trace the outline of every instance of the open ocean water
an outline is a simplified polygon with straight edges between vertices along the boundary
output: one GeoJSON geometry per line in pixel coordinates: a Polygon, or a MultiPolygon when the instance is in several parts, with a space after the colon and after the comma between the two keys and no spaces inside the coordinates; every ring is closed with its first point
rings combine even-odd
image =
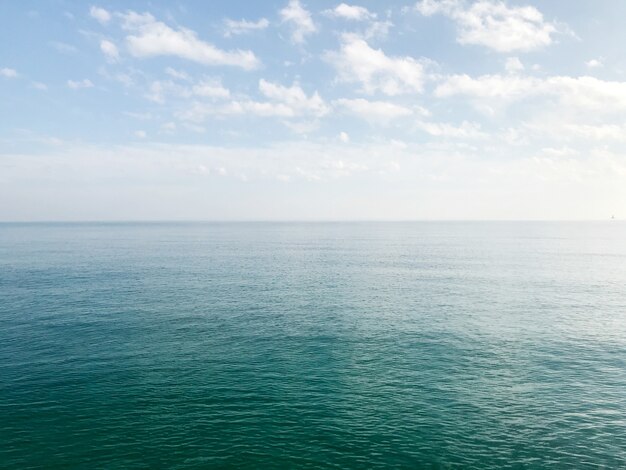
{"type": "Polygon", "coordinates": [[[626,222],[596,223],[480,222],[352,223],[154,223],[0,224],[0,469],[57,468],[72,469],[239,468],[626,468],[626,222]]]}

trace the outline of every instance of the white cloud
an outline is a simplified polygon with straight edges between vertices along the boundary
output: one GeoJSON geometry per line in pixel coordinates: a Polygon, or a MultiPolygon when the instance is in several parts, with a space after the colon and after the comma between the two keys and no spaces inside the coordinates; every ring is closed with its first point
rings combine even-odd
{"type": "Polygon", "coordinates": [[[397,140],[395,139],[391,139],[389,143],[390,143],[392,147],[403,150],[407,148],[408,146],[406,142],[397,140]]]}
{"type": "Polygon", "coordinates": [[[147,112],[140,113],[136,112],[132,112],[124,111],[123,114],[130,117],[140,120],[150,120],[154,118],[154,117],[151,113],[147,112]]]}
{"type": "Polygon", "coordinates": [[[157,80],[150,83],[145,97],[151,101],[161,104],[165,102],[166,95],[176,95],[186,97],[190,96],[190,91],[186,88],[178,85],[170,80],[162,81],[157,80]]]}
{"type": "MultiPolygon", "coordinates": [[[[214,99],[227,99],[230,95],[230,91],[224,87],[219,79],[213,78],[205,78],[190,86],[185,86],[171,80],[159,80],[151,82],[145,95],[146,98],[157,103],[164,104],[166,96],[172,96],[187,99],[196,96],[214,99]]],[[[167,68],[166,73],[177,78],[188,78],[186,73],[167,68]]]]}
{"type": "Polygon", "coordinates": [[[259,89],[262,94],[268,98],[284,104],[293,110],[294,114],[309,114],[320,117],[328,113],[329,109],[322,98],[321,98],[316,90],[309,98],[298,84],[293,84],[290,88],[261,79],[259,83],[259,89]]]}
{"type": "Polygon", "coordinates": [[[238,101],[233,101],[224,106],[200,108],[198,111],[205,114],[228,115],[252,115],[264,117],[275,117],[290,118],[296,116],[295,110],[283,103],[269,102],[262,102],[250,100],[240,100],[238,101]]]}
{"type": "Polygon", "coordinates": [[[494,75],[485,75],[474,78],[466,74],[450,76],[444,79],[436,88],[434,92],[435,96],[440,97],[447,97],[455,95],[464,95],[479,98],[496,98],[507,101],[524,98],[537,90],[541,80],[529,77],[494,75]]]}
{"type": "Polygon", "coordinates": [[[159,21],[148,13],[140,14],[130,12],[122,15],[124,28],[132,33],[125,38],[129,51],[133,56],[143,58],[163,55],[179,57],[206,65],[226,65],[240,67],[247,70],[255,69],[261,64],[252,51],[246,50],[225,51],[199,39],[194,31],[184,28],[176,30],[159,21]]]}
{"type": "Polygon", "coordinates": [[[183,80],[189,80],[189,76],[186,72],[177,70],[172,68],[173,67],[167,67],[165,70],[166,74],[167,74],[176,79],[183,80]]]}
{"type": "Polygon", "coordinates": [[[418,122],[417,127],[429,134],[436,137],[457,138],[467,138],[471,139],[476,138],[483,138],[487,137],[487,134],[481,131],[481,127],[479,124],[464,121],[458,126],[447,123],[418,122]]]}
{"type": "Polygon", "coordinates": [[[366,39],[375,38],[385,38],[393,24],[390,20],[377,21],[377,14],[370,12],[367,8],[360,6],[341,3],[334,8],[326,10],[323,12],[327,17],[338,18],[354,22],[361,22],[365,25],[365,29],[358,34],[366,39]]]}
{"type": "Polygon", "coordinates": [[[524,66],[522,62],[516,57],[511,57],[506,59],[505,65],[505,69],[508,73],[512,73],[513,74],[518,73],[524,70],[524,66]]]}
{"type": "MultiPolygon", "coordinates": [[[[297,83],[289,87],[269,82],[262,79],[259,82],[259,92],[269,100],[267,101],[257,101],[250,99],[236,99],[223,104],[206,103],[196,102],[177,114],[180,119],[191,121],[200,122],[210,116],[249,115],[268,117],[295,118],[300,117],[321,117],[328,113],[330,109],[318,93],[314,92],[311,96],[307,95],[297,83]]],[[[311,127],[310,123],[289,124],[294,129],[311,127]]]]}
{"type": "Polygon", "coordinates": [[[390,29],[394,24],[390,21],[386,20],[384,21],[374,21],[370,22],[367,28],[364,33],[364,37],[367,39],[372,38],[383,38],[387,37],[390,29]]]}
{"type": "Polygon", "coordinates": [[[511,7],[500,1],[482,0],[472,2],[468,5],[465,0],[422,0],[416,4],[416,8],[421,14],[428,16],[439,13],[447,16],[457,23],[457,40],[460,44],[481,45],[500,52],[523,51],[529,51],[549,45],[553,42],[553,35],[558,32],[557,24],[545,21],[541,12],[533,6],[511,7]]]}
{"type": "Polygon", "coordinates": [[[16,70],[11,68],[0,68],[0,76],[7,78],[14,78],[18,77],[18,74],[16,70]]]}
{"type": "Polygon", "coordinates": [[[585,76],[580,77],[556,76],[547,78],[542,87],[545,92],[558,96],[562,104],[574,107],[601,112],[606,111],[618,111],[622,112],[626,110],[626,82],[608,81],[601,80],[593,77],[585,76]]]}
{"type": "MultiPolygon", "coordinates": [[[[124,146],[108,147],[85,146],[65,144],[50,151],[50,159],[44,166],[39,155],[15,160],[18,167],[14,165],[7,168],[14,181],[19,181],[19,174],[43,176],[48,179],[58,179],[63,174],[63,181],[70,181],[74,178],[83,181],[95,181],[115,175],[122,169],[136,181],[160,179],[183,182],[198,172],[224,176],[246,175],[250,180],[263,180],[280,178],[286,180],[327,180],[349,177],[356,174],[370,171],[376,173],[389,167],[389,145],[369,145],[359,146],[337,141],[322,143],[307,142],[298,139],[267,146],[251,147],[226,147],[182,144],[177,145],[140,142],[124,146]],[[50,160],[56,164],[46,174],[46,167],[50,167],[50,160]],[[60,168],[70,168],[69,172],[62,173],[60,168]]],[[[136,139],[144,139],[143,134],[133,134],[136,139]]],[[[13,159],[10,154],[7,158],[12,163],[13,159]]]]}
{"type": "Polygon", "coordinates": [[[186,122],[181,124],[184,128],[193,132],[201,134],[206,132],[205,128],[199,125],[188,122],[186,122]]]}
{"type": "Polygon", "coordinates": [[[367,8],[360,6],[341,3],[333,9],[323,12],[329,16],[355,21],[371,20],[376,18],[376,14],[370,12],[367,8]]]}
{"type": "Polygon", "coordinates": [[[411,115],[414,112],[409,108],[395,104],[383,101],[370,101],[363,99],[339,99],[333,102],[340,110],[371,122],[382,123],[387,123],[392,120],[411,115]]]}
{"type": "Polygon", "coordinates": [[[50,45],[59,52],[65,54],[73,54],[77,52],[78,50],[75,46],[63,42],[57,41],[53,41],[49,43],[51,44],[50,45]]]}
{"type": "Polygon", "coordinates": [[[561,143],[540,145],[528,155],[515,154],[515,158],[496,158],[506,154],[511,148],[482,145],[473,150],[458,142],[442,139],[434,145],[366,139],[361,143],[343,143],[336,136],[338,128],[332,137],[319,142],[301,138],[265,145],[200,145],[157,143],[144,140],[120,146],[84,144],[69,142],[49,147],[43,159],[40,152],[4,153],[0,199],[10,197],[21,205],[0,205],[0,217],[15,220],[27,207],[30,216],[42,219],[75,217],[109,219],[169,219],[173,218],[256,219],[296,218],[321,219],[392,219],[447,218],[507,219],[604,218],[613,213],[620,218],[620,202],[626,200],[626,162],[623,152],[597,148],[574,155],[549,156],[550,148],[566,153],[567,147],[578,150],[576,146],[561,143]],[[233,200],[233,205],[216,204],[211,196],[212,186],[197,177],[217,178],[222,167],[235,186],[223,188],[233,200]],[[242,191],[236,178],[245,179],[270,183],[279,177],[292,183],[283,193],[242,191]],[[318,184],[314,199],[296,185],[303,180],[318,184]],[[339,192],[324,182],[348,178],[350,183],[339,192]],[[111,200],[111,183],[114,179],[116,194],[126,202],[122,206],[111,200]],[[161,190],[145,193],[145,184],[161,183],[161,190]],[[77,182],[90,185],[93,191],[81,192],[77,182]],[[414,201],[421,201],[418,212],[414,201]]]}
{"type": "Polygon", "coordinates": [[[284,125],[294,132],[298,134],[302,134],[304,135],[309,134],[315,131],[319,128],[319,120],[315,119],[309,120],[305,119],[305,120],[296,121],[290,120],[283,120],[282,123],[284,125]]]}
{"type": "Polygon", "coordinates": [[[574,136],[583,136],[587,138],[602,141],[609,139],[626,142],[626,124],[616,125],[618,124],[607,124],[603,125],[568,125],[567,128],[574,136]]]}
{"type": "Polygon", "coordinates": [[[119,52],[117,46],[113,42],[106,40],[101,40],[100,44],[100,48],[103,53],[108,61],[114,62],[119,59],[119,52]]]}
{"type": "Polygon", "coordinates": [[[255,22],[253,21],[248,21],[243,19],[238,21],[230,19],[224,20],[225,29],[224,36],[229,37],[235,35],[239,35],[266,29],[269,25],[269,21],[265,18],[262,18],[255,22]]]}
{"type": "Polygon", "coordinates": [[[90,16],[95,19],[102,24],[105,24],[109,22],[111,18],[111,14],[106,10],[102,8],[94,6],[91,6],[90,11],[90,16]]]}
{"type": "Polygon", "coordinates": [[[549,157],[563,157],[576,155],[577,153],[576,151],[568,147],[552,148],[554,147],[545,147],[541,149],[541,153],[549,157]]]}
{"type": "Polygon", "coordinates": [[[279,103],[266,101],[262,101],[247,100],[237,100],[222,104],[204,103],[196,102],[176,114],[177,117],[185,121],[200,122],[204,121],[207,117],[228,116],[251,116],[292,118],[296,116],[295,111],[284,103],[279,103]]]}
{"type": "Polygon", "coordinates": [[[211,98],[216,98],[225,99],[230,96],[230,91],[222,85],[221,81],[216,79],[205,79],[193,86],[192,90],[194,95],[199,96],[211,98]]]}
{"type": "Polygon", "coordinates": [[[132,76],[128,74],[123,73],[119,73],[112,76],[111,79],[116,81],[120,83],[126,87],[130,87],[134,84],[134,80],[132,76]]]}
{"type": "Polygon", "coordinates": [[[341,131],[343,132],[340,132],[338,137],[340,141],[344,143],[348,143],[350,142],[350,138],[348,134],[348,133],[341,131]]]}
{"type": "Polygon", "coordinates": [[[564,136],[575,139],[584,139],[593,141],[597,141],[605,143],[609,141],[626,142],[626,124],[599,124],[599,125],[553,122],[546,125],[538,126],[534,126],[534,130],[552,135],[556,131],[560,137],[564,136]]]}
{"type": "Polygon", "coordinates": [[[552,96],[558,99],[559,104],[579,109],[592,110],[599,112],[626,111],[626,82],[606,81],[587,76],[578,77],[558,76],[539,78],[516,75],[485,75],[474,78],[464,74],[447,77],[436,87],[434,94],[438,97],[446,97],[461,95],[480,100],[492,100],[501,104],[506,104],[535,96],[552,96]]]}
{"type": "Polygon", "coordinates": [[[117,82],[121,84],[125,87],[130,87],[136,84],[136,82],[146,78],[144,73],[132,67],[127,68],[125,72],[121,72],[101,66],[98,70],[99,75],[109,80],[117,82]]]}
{"type": "Polygon", "coordinates": [[[378,91],[391,96],[409,92],[418,93],[422,91],[425,74],[423,64],[410,57],[389,57],[380,49],[374,49],[363,39],[353,35],[343,35],[340,51],[326,53],[325,58],[337,69],[339,81],[361,84],[363,92],[370,94],[378,91]]]}
{"type": "Polygon", "coordinates": [[[136,138],[143,139],[144,139],[147,137],[147,133],[145,131],[141,130],[138,130],[133,133],[133,134],[136,138]]]}
{"type": "Polygon", "coordinates": [[[38,82],[34,81],[31,83],[34,88],[38,90],[44,91],[48,90],[48,86],[45,84],[41,82],[38,82]]]}
{"type": "Polygon", "coordinates": [[[299,0],[290,0],[287,6],[279,12],[283,23],[290,23],[292,30],[291,38],[294,43],[299,44],[303,43],[307,35],[309,35],[317,31],[317,27],[313,21],[310,12],[302,6],[299,0]]]}
{"type": "Polygon", "coordinates": [[[90,88],[95,86],[94,85],[89,79],[84,79],[76,81],[72,80],[68,80],[67,82],[67,86],[72,89],[90,88]]]}
{"type": "Polygon", "coordinates": [[[590,68],[598,68],[603,67],[604,64],[603,63],[600,59],[592,59],[586,62],[585,61],[585,65],[590,68]]]}

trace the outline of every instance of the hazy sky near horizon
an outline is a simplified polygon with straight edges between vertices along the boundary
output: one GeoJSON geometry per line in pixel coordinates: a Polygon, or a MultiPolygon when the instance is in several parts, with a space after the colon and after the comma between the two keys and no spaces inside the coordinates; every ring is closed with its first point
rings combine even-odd
{"type": "Polygon", "coordinates": [[[626,217],[626,56],[624,52],[626,3],[621,0],[530,1],[450,0],[332,2],[328,1],[107,1],[91,3],[65,0],[19,1],[0,1],[0,220],[328,219],[601,219],[626,217]]]}

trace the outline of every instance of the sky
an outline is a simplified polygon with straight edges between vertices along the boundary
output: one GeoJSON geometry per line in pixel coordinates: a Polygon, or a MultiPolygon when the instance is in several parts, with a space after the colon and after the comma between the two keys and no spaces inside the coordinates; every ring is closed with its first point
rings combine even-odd
{"type": "Polygon", "coordinates": [[[619,0],[503,1],[492,0],[348,1],[140,1],[0,0],[0,221],[75,220],[597,220],[626,217],[626,31],[626,2],[619,0]]]}

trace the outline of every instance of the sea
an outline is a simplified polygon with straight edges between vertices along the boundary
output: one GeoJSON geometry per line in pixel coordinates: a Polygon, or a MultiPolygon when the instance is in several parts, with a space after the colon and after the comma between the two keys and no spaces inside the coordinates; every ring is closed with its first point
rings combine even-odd
{"type": "Polygon", "coordinates": [[[0,469],[110,469],[281,468],[287,469],[418,468],[626,468],[626,221],[594,222],[508,222],[198,223],[0,223],[0,469]]]}

